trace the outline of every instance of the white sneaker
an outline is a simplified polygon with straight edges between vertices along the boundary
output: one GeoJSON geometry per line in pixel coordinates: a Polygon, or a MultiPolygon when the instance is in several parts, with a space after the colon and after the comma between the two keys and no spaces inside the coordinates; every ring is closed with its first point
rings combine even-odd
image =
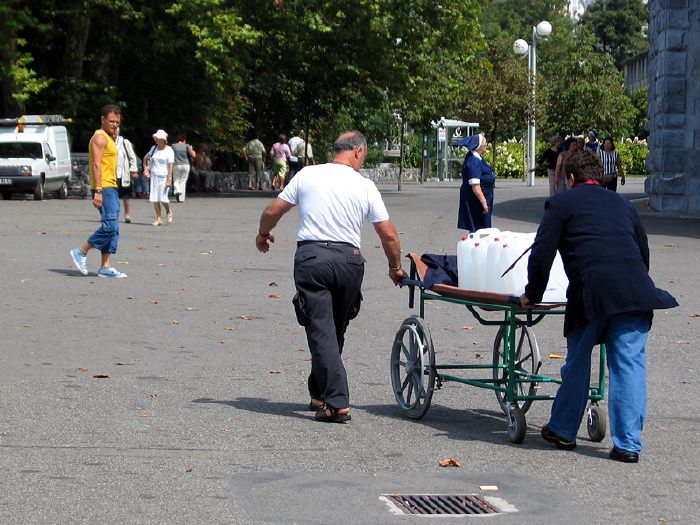
{"type": "Polygon", "coordinates": [[[86,256],[81,253],[79,249],[75,248],[70,251],[70,255],[73,263],[77,270],[83,275],[88,275],[88,271],[86,265],[86,256]]]}
{"type": "Polygon", "coordinates": [[[126,278],[127,274],[119,271],[113,267],[106,268],[102,267],[98,270],[98,277],[115,278],[126,278]]]}

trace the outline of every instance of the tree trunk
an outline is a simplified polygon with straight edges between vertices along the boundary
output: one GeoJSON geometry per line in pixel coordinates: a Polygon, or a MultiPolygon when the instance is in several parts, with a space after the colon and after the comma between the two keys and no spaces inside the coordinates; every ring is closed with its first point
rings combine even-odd
{"type": "MultiPolygon", "coordinates": [[[[80,82],[83,77],[83,69],[90,26],[90,17],[88,0],[74,0],[66,10],[66,15],[63,20],[66,25],[65,32],[66,36],[65,47],[63,55],[62,66],[64,77],[80,82]]],[[[63,102],[68,114],[75,114],[77,111],[78,97],[71,97],[63,102]]]]}
{"type": "Polygon", "coordinates": [[[10,73],[14,68],[14,61],[16,57],[16,34],[4,16],[0,20],[0,38],[4,44],[0,44],[0,67],[7,72],[0,81],[0,89],[2,96],[2,117],[16,117],[21,116],[24,111],[24,105],[15,101],[12,96],[16,91],[17,87],[10,73]]]}

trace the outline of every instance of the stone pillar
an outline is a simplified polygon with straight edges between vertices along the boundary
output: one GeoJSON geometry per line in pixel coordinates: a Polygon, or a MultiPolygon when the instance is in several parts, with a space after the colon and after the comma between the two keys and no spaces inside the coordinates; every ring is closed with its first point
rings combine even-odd
{"type": "Polygon", "coordinates": [[[650,195],[650,206],[663,214],[700,216],[700,0],[649,0],[648,5],[650,11],[648,76],[649,82],[649,129],[647,167],[650,174],[645,183],[645,191],[650,195]]]}

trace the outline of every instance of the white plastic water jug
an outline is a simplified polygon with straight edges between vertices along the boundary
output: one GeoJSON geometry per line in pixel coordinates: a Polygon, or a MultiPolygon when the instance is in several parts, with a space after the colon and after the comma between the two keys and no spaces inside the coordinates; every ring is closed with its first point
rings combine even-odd
{"type": "Polygon", "coordinates": [[[476,231],[462,237],[457,246],[458,272],[458,287],[471,290],[478,290],[483,289],[483,282],[485,274],[487,249],[489,245],[500,230],[496,228],[489,228],[476,231]]]}
{"type": "Polygon", "coordinates": [[[568,279],[564,270],[563,262],[559,253],[557,253],[551,269],[547,287],[543,296],[542,302],[566,302],[566,291],[568,287],[568,279]]]}

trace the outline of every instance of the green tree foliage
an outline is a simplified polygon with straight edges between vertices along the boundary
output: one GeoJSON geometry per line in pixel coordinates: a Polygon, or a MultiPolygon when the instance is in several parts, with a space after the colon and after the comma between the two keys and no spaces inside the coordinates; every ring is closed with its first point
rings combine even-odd
{"type": "Polygon", "coordinates": [[[649,18],[648,8],[643,0],[595,0],[586,10],[582,16],[580,23],[594,34],[602,51],[613,56],[616,65],[619,69],[624,60],[648,48],[648,44],[646,34],[649,18]]]}
{"type": "Polygon", "coordinates": [[[545,137],[556,132],[580,134],[589,129],[594,129],[617,136],[628,136],[631,130],[630,121],[635,111],[629,99],[625,94],[621,75],[615,66],[610,55],[596,52],[594,48],[593,37],[582,27],[577,27],[572,34],[573,38],[566,35],[553,37],[552,42],[556,51],[556,56],[550,55],[549,60],[542,60],[542,70],[545,77],[541,90],[542,98],[539,103],[543,110],[540,119],[540,131],[545,137]]]}

